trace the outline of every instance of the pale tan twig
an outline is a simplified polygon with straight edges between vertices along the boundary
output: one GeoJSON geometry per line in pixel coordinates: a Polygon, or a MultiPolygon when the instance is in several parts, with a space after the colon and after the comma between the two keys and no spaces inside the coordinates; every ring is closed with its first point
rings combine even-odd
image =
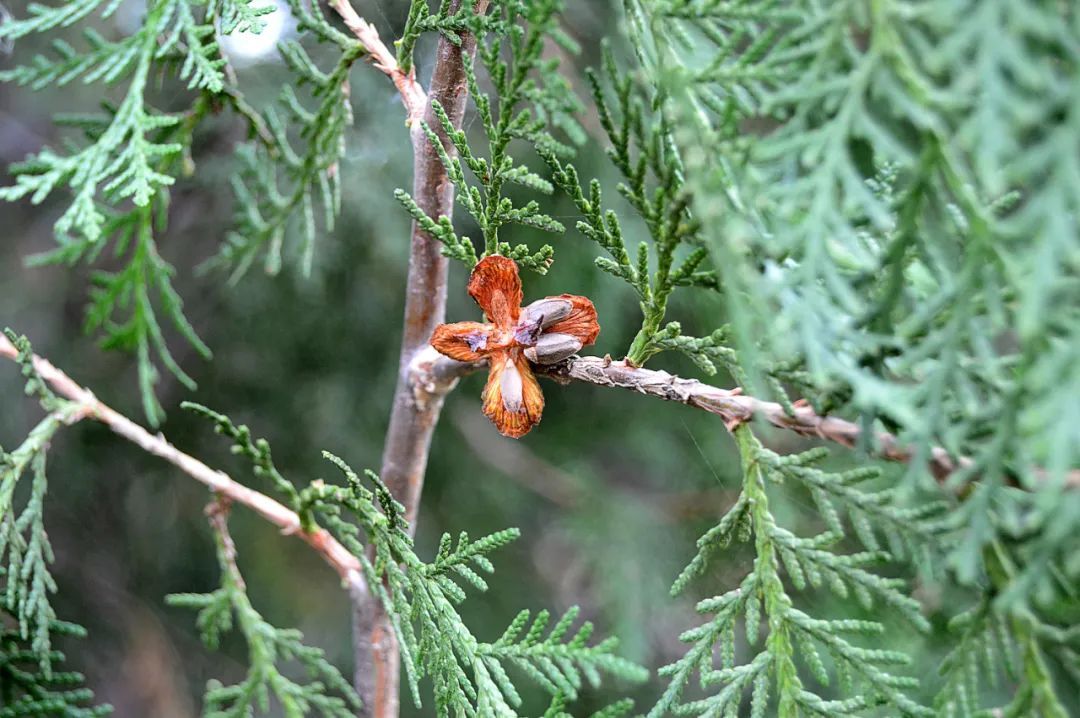
{"type": "Polygon", "coordinates": [[[401,69],[394,54],[386,47],[374,26],[361,17],[347,0],[329,0],[329,6],[341,17],[345,24],[365,48],[374,67],[384,73],[392,80],[399,92],[408,116],[407,121],[410,125],[423,118],[427,102],[426,93],[415,77],[415,68],[407,73],[401,69]]]}
{"type": "MultiPolygon", "coordinates": [[[[283,534],[298,536],[312,547],[339,575],[352,592],[367,592],[359,560],[353,555],[325,529],[304,530],[297,514],[279,502],[232,479],[226,473],[211,468],[204,463],[177,449],[161,434],[153,435],[145,429],[97,399],[92,392],[80,385],[46,359],[35,355],[33,361],[35,369],[57,394],[77,403],[81,408],[77,414],[79,418],[91,418],[104,424],[119,436],[133,443],[145,451],[169,462],[222,497],[251,509],[279,528],[283,534]]],[[[15,360],[18,351],[5,336],[0,335],[0,356],[15,360]]]]}
{"type": "MultiPolygon", "coordinates": [[[[619,387],[696,407],[720,416],[729,430],[756,418],[760,418],[775,426],[806,436],[829,440],[850,448],[856,446],[861,432],[860,426],[836,417],[818,415],[807,403],[796,403],[793,415],[789,415],[779,403],[765,401],[742,393],[741,388],[723,389],[692,379],[684,379],[664,371],[635,367],[624,362],[595,357],[575,357],[566,363],[553,367],[549,374],[553,378],[572,379],[598,385],[619,387]]],[[[935,477],[940,481],[955,471],[971,464],[967,458],[954,459],[941,447],[933,447],[927,463],[935,477]]],[[[899,445],[895,436],[881,431],[877,437],[877,451],[882,458],[904,462],[912,458],[911,453],[899,445]]]]}

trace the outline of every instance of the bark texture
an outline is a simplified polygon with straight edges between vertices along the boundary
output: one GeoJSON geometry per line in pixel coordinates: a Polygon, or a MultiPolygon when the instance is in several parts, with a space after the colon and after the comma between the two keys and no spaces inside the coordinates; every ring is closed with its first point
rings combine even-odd
{"type": "MultiPolygon", "coordinates": [[[[422,369],[433,330],[445,320],[448,260],[440,253],[441,245],[413,222],[399,370],[380,474],[395,496],[405,507],[410,527],[414,530],[433,431],[438,421],[444,397],[454,383],[434,381],[422,369]]],[[[353,595],[354,627],[355,685],[364,703],[362,718],[396,718],[399,711],[399,654],[396,639],[381,604],[366,589],[353,595]]],[[[468,93],[463,58],[475,56],[476,40],[470,33],[462,33],[458,46],[441,36],[438,45],[423,120],[438,133],[451,157],[455,150],[445,136],[431,106],[435,101],[442,105],[455,128],[462,126],[468,93]]],[[[453,216],[454,188],[438,156],[418,122],[413,122],[410,131],[414,157],[414,177],[412,197],[429,217],[453,216]]],[[[477,0],[474,5],[476,13],[486,12],[488,0],[477,0]]],[[[453,2],[452,12],[457,10],[461,2],[453,2]]]]}
{"type": "MultiPolygon", "coordinates": [[[[793,414],[789,415],[779,403],[767,401],[742,393],[741,388],[725,389],[696,380],[683,378],[661,370],[647,369],[605,357],[573,356],[555,365],[535,367],[536,373],[564,384],[576,381],[602,386],[622,388],[645,395],[688,405],[718,415],[730,432],[740,424],[759,418],[776,427],[810,437],[826,440],[851,448],[858,445],[862,429],[855,423],[835,416],[819,415],[804,401],[795,401],[793,414]]],[[[875,435],[874,450],[879,458],[905,463],[917,460],[923,461],[936,479],[943,483],[955,472],[970,468],[973,463],[969,457],[952,455],[942,447],[931,447],[927,456],[918,456],[894,435],[886,432],[880,432],[875,435]]],[[[460,377],[483,368],[484,364],[469,364],[441,356],[425,366],[426,375],[437,378],[444,385],[460,377]]],[[[1080,490],[1080,471],[1072,470],[1065,473],[1064,484],[1069,489],[1080,490]]],[[[1040,466],[1030,469],[1036,478],[1042,480],[1048,475],[1040,466]]]]}

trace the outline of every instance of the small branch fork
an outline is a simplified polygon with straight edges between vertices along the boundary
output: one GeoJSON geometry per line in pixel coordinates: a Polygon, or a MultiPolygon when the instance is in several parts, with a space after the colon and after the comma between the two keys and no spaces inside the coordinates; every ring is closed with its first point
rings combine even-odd
{"type": "MultiPolygon", "coordinates": [[[[46,359],[36,355],[33,358],[34,367],[42,378],[60,395],[76,403],[79,408],[71,415],[74,420],[89,418],[103,423],[115,433],[149,453],[164,459],[209,488],[222,500],[246,506],[280,529],[283,534],[297,536],[311,546],[337,573],[353,593],[367,593],[367,586],[362,575],[360,562],[325,529],[303,530],[299,516],[281,503],[232,479],[222,471],[213,469],[197,459],[180,451],[161,434],[153,435],[139,425],[97,399],[92,392],[81,386],[46,359]]],[[[19,352],[6,337],[0,334],[0,356],[14,360],[19,352]]]]}
{"type": "Polygon", "coordinates": [[[398,64],[396,58],[383,42],[374,26],[358,15],[348,0],[330,0],[328,4],[342,19],[346,25],[364,47],[374,67],[388,76],[399,91],[407,114],[407,123],[411,126],[423,118],[427,105],[427,95],[415,76],[415,70],[405,73],[398,64]]]}
{"type": "Polygon", "coordinates": [[[231,509],[231,500],[222,495],[217,495],[204,509],[204,514],[221,545],[221,554],[238,588],[245,591],[246,585],[236,563],[237,551],[228,526],[228,519],[231,509]]]}

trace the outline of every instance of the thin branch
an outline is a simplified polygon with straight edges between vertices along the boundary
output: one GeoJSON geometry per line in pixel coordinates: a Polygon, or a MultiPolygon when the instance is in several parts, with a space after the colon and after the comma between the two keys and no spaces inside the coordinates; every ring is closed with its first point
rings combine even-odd
{"type": "Polygon", "coordinates": [[[374,26],[359,16],[348,0],[329,0],[329,6],[341,17],[345,24],[365,48],[374,67],[387,75],[397,87],[408,116],[408,124],[412,126],[423,117],[427,106],[427,95],[416,79],[414,70],[407,73],[400,68],[395,57],[382,41],[374,26]]]}
{"type": "MultiPolygon", "coordinates": [[[[435,327],[444,321],[448,260],[441,252],[441,244],[413,222],[398,378],[382,461],[382,478],[405,507],[407,521],[414,526],[431,437],[438,418],[443,392],[433,392],[413,385],[415,379],[414,362],[424,360],[421,356],[435,327]]],[[[429,127],[436,128],[446,152],[452,157],[455,152],[433,110],[433,104],[439,102],[455,128],[461,128],[468,94],[464,58],[475,54],[476,40],[470,33],[462,32],[456,44],[442,35],[439,39],[424,120],[429,127]]],[[[414,160],[413,199],[429,217],[453,216],[454,187],[438,154],[419,122],[410,129],[414,160]]],[[[487,0],[475,0],[474,11],[482,14],[487,8],[487,0]]],[[[456,1],[450,11],[458,9],[456,1]]]]}
{"type": "Polygon", "coordinates": [[[204,508],[204,514],[222,547],[221,556],[235,585],[242,590],[246,589],[245,582],[236,562],[237,551],[228,526],[228,519],[231,508],[231,501],[223,496],[219,495],[204,508]]]}
{"type": "MultiPolygon", "coordinates": [[[[665,400],[686,404],[720,416],[729,430],[756,418],[762,419],[776,427],[792,431],[803,436],[824,439],[852,449],[859,443],[861,429],[856,423],[836,417],[818,415],[806,402],[796,402],[794,415],[788,415],[782,405],[743,394],[741,388],[723,389],[696,380],[682,378],[663,371],[637,367],[607,358],[574,356],[562,363],[545,367],[537,367],[537,372],[562,383],[579,381],[600,386],[618,387],[665,400]]],[[[433,363],[417,368],[418,376],[438,377],[443,385],[481,368],[482,364],[466,364],[441,356],[433,363]]],[[[940,483],[957,471],[973,467],[973,460],[967,457],[952,457],[943,447],[932,447],[927,458],[928,468],[940,483]]],[[[887,432],[879,432],[876,436],[876,453],[880,458],[906,463],[915,459],[914,451],[902,445],[896,436],[887,432]]],[[[1072,470],[1065,475],[1065,486],[1080,490],[1080,471],[1072,470]]],[[[1037,475],[1045,475],[1044,471],[1036,470],[1037,475]]]]}
{"type": "MultiPolygon", "coordinates": [[[[664,371],[635,367],[624,362],[595,357],[574,357],[569,361],[551,368],[548,375],[557,380],[575,380],[597,385],[618,387],[695,407],[720,416],[729,431],[758,417],[777,427],[793,431],[804,436],[829,440],[850,448],[857,444],[861,431],[859,426],[849,421],[835,417],[818,415],[810,406],[800,403],[795,406],[793,415],[788,415],[780,404],[759,399],[742,393],[741,388],[723,389],[692,379],[684,379],[664,371]]],[[[941,447],[933,447],[928,463],[934,477],[941,481],[955,471],[970,465],[970,459],[962,458],[955,460],[941,447]]],[[[912,458],[911,453],[900,446],[894,435],[883,432],[878,434],[877,451],[883,459],[906,462],[912,458]]]]}
{"type": "MultiPolygon", "coordinates": [[[[307,543],[336,571],[352,593],[367,593],[367,587],[361,572],[360,562],[325,529],[303,530],[299,516],[281,503],[232,479],[222,471],[216,470],[173,446],[162,434],[152,435],[144,428],[98,400],[91,391],[81,386],[45,358],[34,355],[33,362],[38,374],[60,395],[76,403],[80,408],[74,416],[78,418],[91,418],[104,424],[116,434],[148,452],[169,462],[225,499],[248,507],[279,528],[283,534],[297,536],[307,543]]],[[[6,337],[0,334],[0,356],[14,360],[19,352],[6,337]]]]}

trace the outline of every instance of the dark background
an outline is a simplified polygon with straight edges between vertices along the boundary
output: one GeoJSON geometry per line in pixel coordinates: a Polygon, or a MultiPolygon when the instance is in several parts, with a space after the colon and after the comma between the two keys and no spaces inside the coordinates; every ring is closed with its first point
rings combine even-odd
{"type": "MultiPolygon", "coordinates": [[[[694,551],[694,540],[731,504],[738,486],[738,461],[731,442],[718,418],[620,391],[543,382],[547,403],[543,423],[521,442],[500,437],[478,410],[483,376],[471,376],[449,397],[433,445],[417,535],[420,556],[430,557],[442,531],[480,533],[517,525],[524,536],[493,557],[497,569],[486,595],[473,592],[461,610],[479,638],[494,641],[520,608],[562,610],[578,603],[603,635],[620,635],[623,654],[654,668],[682,654],[677,634],[696,623],[693,600],[734,586],[750,567],[751,552],[733,547],[687,597],[670,599],[667,588],[694,551]]],[[[191,393],[164,372],[158,394],[169,416],[162,430],[177,446],[267,493],[209,425],[177,408],[186,399],[226,413],[270,440],[279,469],[298,484],[336,474],[318,453],[328,449],[357,467],[378,468],[397,366],[409,227],[408,217],[392,197],[394,188],[411,186],[411,150],[400,104],[384,76],[360,63],[352,74],[355,123],[342,164],[345,205],[336,231],[320,236],[313,275],[304,278],[294,263],[274,278],[256,268],[232,287],[223,273],[197,273],[194,268],[216,252],[229,225],[232,199],[226,183],[243,129],[235,116],[217,116],[200,132],[195,152],[198,171],[175,186],[169,228],[158,240],[162,254],[178,268],[176,281],[187,315],[216,356],[205,362],[170,331],[170,347],[200,387],[191,393]]],[[[47,523],[57,555],[58,613],[89,628],[90,640],[65,645],[72,663],[119,716],[195,716],[206,679],[238,680],[246,667],[243,644],[233,640],[212,654],[198,640],[191,613],[163,605],[166,593],[214,589],[219,576],[202,510],[209,497],[202,485],[88,421],[61,433],[51,450],[47,523]]],[[[133,358],[101,350],[81,329],[91,270],[85,267],[27,268],[25,258],[53,247],[52,228],[64,198],[0,205],[0,324],[30,336],[35,348],[112,406],[142,423],[133,358]]],[[[348,605],[335,576],[303,543],[286,537],[241,508],[231,521],[253,603],[274,625],[298,627],[351,675],[348,605]]],[[[550,239],[530,230],[510,230],[505,240],[553,243],[556,261],[548,276],[525,275],[526,299],[566,291],[590,296],[598,307],[602,331],[594,353],[622,356],[641,319],[633,291],[590,264],[599,249],[574,230],[574,207],[558,196],[544,204],[569,230],[550,239]]],[[[89,111],[101,99],[100,86],[75,85],[41,93],[0,85],[0,154],[5,166],[64,136],[49,120],[54,111],[89,111]]],[[[599,39],[618,26],[618,4],[571,3],[566,27],[585,51],[564,59],[584,99],[581,69],[597,62],[599,39]]],[[[22,398],[18,370],[0,366],[0,445],[15,446],[42,415],[35,402],[22,398]]],[[[581,118],[590,136],[576,163],[583,178],[600,176],[634,246],[647,235],[619,200],[595,116],[581,118]]],[[[287,76],[275,55],[239,70],[242,87],[256,106],[270,102],[287,76]]],[[[686,333],[711,330],[721,321],[719,301],[702,292],[673,302],[668,318],[681,320],[686,333]]],[[[932,682],[944,636],[925,643],[909,627],[890,621],[889,646],[898,649],[928,646],[911,672],[932,682]]],[[[790,490],[776,512],[785,525],[804,535],[820,530],[805,496],[790,490]]],[[[403,27],[402,3],[356,3],[389,42],[403,27]]],[[[580,714],[630,690],[645,711],[663,684],[636,688],[612,684],[583,698],[580,714]]],[[[449,320],[476,318],[476,310],[464,292],[465,270],[451,267],[449,320]]],[[[821,615],[862,615],[826,593],[810,591],[802,599],[821,615]]],[[[153,99],[164,110],[182,109],[191,97],[163,78],[153,99]]],[[[3,67],[27,61],[43,44],[28,39],[0,60],[3,67]]],[[[690,376],[701,372],[679,356],[662,356],[654,366],[690,376]]],[[[102,31],[120,33],[139,8],[126,6],[102,31]]],[[[937,587],[917,588],[939,626],[937,587]]],[[[770,435],[770,446],[783,451],[805,448],[806,442],[770,435]]],[[[419,76],[427,81],[431,41],[418,48],[419,76]]],[[[117,267],[119,262],[106,252],[98,267],[117,267]]],[[[523,158],[539,170],[541,162],[521,148],[523,158]]],[[[459,228],[478,236],[459,213],[459,228]]],[[[404,714],[415,713],[403,696],[404,714]]]]}

